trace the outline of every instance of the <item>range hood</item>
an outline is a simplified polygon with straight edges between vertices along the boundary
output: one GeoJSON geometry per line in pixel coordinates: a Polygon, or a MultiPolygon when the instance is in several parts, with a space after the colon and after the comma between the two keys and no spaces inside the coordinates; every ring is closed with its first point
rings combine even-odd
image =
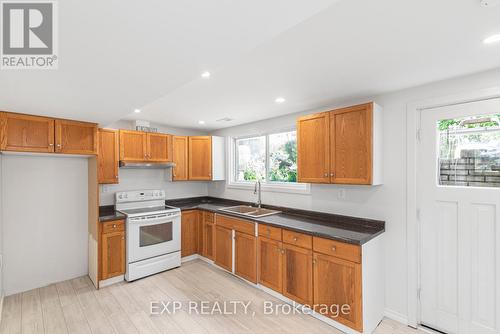
{"type": "Polygon", "coordinates": [[[158,163],[152,162],[136,162],[124,161],[120,161],[119,163],[119,167],[122,168],[126,168],[147,169],[165,169],[175,167],[175,163],[171,162],[162,162],[158,163]]]}

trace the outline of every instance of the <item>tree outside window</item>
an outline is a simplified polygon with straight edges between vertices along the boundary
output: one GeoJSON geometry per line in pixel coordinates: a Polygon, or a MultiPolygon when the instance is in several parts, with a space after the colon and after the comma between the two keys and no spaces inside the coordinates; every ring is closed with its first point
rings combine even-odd
{"type": "Polygon", "coordinates": [[[236,171],[235,180],[238,182],[254,182],[258,180],[265,182],[297,182],[297,154],[296,131],[290,131],[286,132],[278,133],[258,137],[235,139],[235,145],[236,171]]]}

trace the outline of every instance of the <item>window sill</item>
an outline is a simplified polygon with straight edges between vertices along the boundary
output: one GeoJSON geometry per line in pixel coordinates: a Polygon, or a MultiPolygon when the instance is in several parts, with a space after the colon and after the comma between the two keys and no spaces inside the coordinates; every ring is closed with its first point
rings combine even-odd
{"type": "MultiPolygon", "coordinates": [[[[262,192],[273,192],[284,193],[307,194],[311,194],[311,185],[307,183],[298,183],[294,184],[280,183],[270,184],[262,183],[261,186],[262,192]]],[[[255,188],[255,183],[237,182],[228,182],[225,188],[236,189],[249,190],[253,191],[255,188]]]]}

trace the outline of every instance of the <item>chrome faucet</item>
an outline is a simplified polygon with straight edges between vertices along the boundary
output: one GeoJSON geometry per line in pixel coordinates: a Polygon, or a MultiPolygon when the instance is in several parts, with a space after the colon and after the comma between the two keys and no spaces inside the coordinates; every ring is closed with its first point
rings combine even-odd
{"type": "Polygon", "coordinates": [[[254,194],[258,194],[258,200],[256,204],[257,204],[258,208],[261,208],[261,202],[262,204],[261,197],[261,183],[259,179],[255,184],[254,193],[254,194]]]}

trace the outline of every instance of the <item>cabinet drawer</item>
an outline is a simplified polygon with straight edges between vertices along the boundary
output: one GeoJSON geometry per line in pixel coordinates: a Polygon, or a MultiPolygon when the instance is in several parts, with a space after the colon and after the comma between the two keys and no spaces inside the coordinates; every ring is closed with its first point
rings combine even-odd
{"type": "Polygon", "coordinates": [[[283,238],[283,242],[290,244],[308,249],[312,249],[312,236],[305,234],[291,231],[287,230],[283,230],[282,236],[283,238]]]}
{"type": "Polygon", "coordinates": [[[267,225],[263,224],[259,224],[258,227],[258,235],[260,236],[267,237],[267,238],[279,241],[283,240],[282,239],[282,229],[280,228],[274,227],[267,225]]]}
{"type": "Polygon", "coordinates": [[[204,211],[203,213],[204,217],[204,221],[207,223],[214,223],[215,221],[215,214],[211,212],[204,211]]]}
{"type": "Polygon", "coordinates": [[[216,224],[229,229],[233,229],[240,232],[245,233],[252,235],[255,235],[255,223],[248,221],[222,215],[217,215],[216,218],[216,224]]]}
{"type": "Polygon", "coordinates": [[[118,221],[110,221],[102,223],[103,224],[102,229],[102,233],[120,232],[125,230],[124,220],[120,220],[118,221]]]}
{"type": "Polygon", "coordinates": [[[361,263],[361,248],[360,246],[322,238],[314,237],[313,242],[313,251],[317,252],[354,262],[361,263]]]}

